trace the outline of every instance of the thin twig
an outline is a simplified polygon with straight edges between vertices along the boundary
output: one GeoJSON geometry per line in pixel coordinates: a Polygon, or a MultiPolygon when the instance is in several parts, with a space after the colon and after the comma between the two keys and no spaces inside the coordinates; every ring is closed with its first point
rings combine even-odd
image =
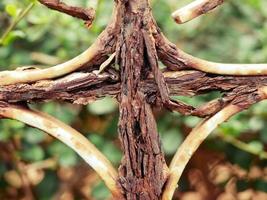
{"type": "Polygon", "coordinates": [[[56,10],[58,11],[80,19],[85,20],[85,24],[89,27],[90,27],[95,16],[95,10],[92,8],[84,8],[72,6],[70,6],[64,3],[59,0],[38,0],[40,3],[46,6],[51,9],[56,10]]]}
{"type": "Polygon", "coordinates": [[[100,65],[99,69],[96,74],[98,75],[99,74],[103,72],[106,68],[107,67],[112,63],[115,58],[116,54],[117,53],[112,53],[114,54],[111,54],[107,60],[100,65]]]}
{"type": "Polygon", "coordinates": [[[34,3],[30,3],[25,9],[21,11],[19,15],[16,17],[15,18],[11,23],[0,39],[0,45],[2,45],[6,39],[9,34],[16,26],[29,12],[33,7],[34,5],[34,3]]]}
{"type": "Polygon", "coordinates": [[[267,152],[263,151],[258,151],[254,149],[249,145],[244,142],[239,140],[232,136],[228,136],[223,134],[224,133],[219,133],[215,136],[217,136],[224,141],[230,144],[239,149],[254,155],[259,157],[261,159],[267,159],[267,152]]]}
{"type": "Polygon", "coordinates": [[[172,14],[172,16],[177,23],[180,24],[187,22],[195,18],[212,10],[223,3],[225,1],[223,0],[195,0],[195,1],[180,9],[179,9],[172,14]]]}
{"type": "Polygon", "coordinates": [[[48,133],[54,137],[60,140],[64,143],[70,147],[75,151],[95,170],[105,183],[112,193],[118,196],[119,194],[116,184],[116,180],[118,176],[116,171],[112,165],[102,153],[89,141],[81,134],[69,126],[58,120],[44,113],[37,111],[30,110],[25,108],[13,105],[2,103],[0,106],[0,116],[13,119],[20,121],[29,125],[35,127],[48,133]]]}
{"type": "Polygon", "coordinates": [[[178,182],[187,164],[194,153],[200,145],[209,135],[217,126],[224,122],[232,116],[242,110],[239,107],[234,105],[229,105],[210,118],[204,120],[197,125],[191,132],[179,148],[171,162],[170,167],[170,174],[163,195],[163,200],[171,200],[175,190],[178,182]]]}

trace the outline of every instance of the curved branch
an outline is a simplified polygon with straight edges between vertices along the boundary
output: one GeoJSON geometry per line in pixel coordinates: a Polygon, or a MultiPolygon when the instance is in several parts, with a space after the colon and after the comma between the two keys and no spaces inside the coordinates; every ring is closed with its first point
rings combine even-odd
{"type": "Polygon", "coordinates": [[[94,58],[94,57],[97,53],[98,49],[98,46],[95,42],[91,47],[78,56],[64,63],[45,69],[39,69],[20,71],[4,71],[0,72],[0,85],[6,85],[18,83],[22,83],[38,81],[39,80],[55,78],[71,72],[81,67],[88,62],[94,58]]]}
{"type": "Polygon", "coordinates": [[[267,75],[267,64],[235,64],[229,63],[229,64],[213,62],[198,58],[188,54],[178,48],[173,44],[160,32],[158,28],[154,30],[154,36],[158,55],[163,64],[165,64],[167,68],[175,71],[179,71],[185,69],[189,69],[191,68],[208,73],[214,74],[225,75],[232,75],[236,76],[238,75],[242,76],[261,75],[267,75]]]}
{"type": "Polygon", "coordinates": [[[51,9],[56,10],[58,11],[80,19],[85,20],[85,24],[89,27],[92,23],[95,17],[95,10],[92,8],[85,8],[70,6],[64,3],[59,0],[38,0],[40,3],[51,9]]]}
{"type": "Polygon", "coordinates": [[[176,22],[176,23],[181,24],[189,21],[197,17],[210,11],[214,9],[218,6],[222,4],[225,1],[223,0],[196,0],[182,8],[177,10],[178,11],[173,12],[172,16],[176,22]]]}
{"type": "Polygon", "coordinates": [[[208,137],[213,130],[214,130],[221,124],[227,120],[232,116],[238,113],[247,108],[254,103],[267,98],[267,86],[263,86],[257,89],[257,93],[258,91],[259,98],[255,98],[255,95],[253,95],[255,99],[249,103],[237,102],[234,100],[220,111],[213,116],[209,118],[205,119],[196,126],[189,134],[177,151],[174,157],[171,162],[169,169],[170,172],[168,180],[165,186],[165,190],[163,193],[163,200],[171,200],[175,190],[178,182],[187,164],[195,152],[199,147],[204,140],[208,137]]]}
{"type": "Polygon", "coordinates": [[[179,49],[177,49],[178,53],[178,57],[176,59],[180,61],[182,60],[185,64],[188,67],[192,68],[208,73],[224,75],[239,75],[243,76],[260,75],[267,75],[267,64],[230,64],[218,63],[204,60],[190,55],[186,53],[179,49]]]}
{"type": "Polygon", "coordinates": [[[241,108],[235,105],[230,104],[224,108],[216,114],[210,118],[204,120],[197,125],[191,132],[186,139],[179,148],[170,164],[170,172],[168,180],[166,184],[165,190],[163,194],[163,200],[171,200],[173,195],[176,188],[177,183],[179,180],[186,166],[193,154],[198,148],[200,145],[209,135],[217,126],[224,122],[232,116],[242,110],[241,108]]]}
{"type": "Polygon", "coordinates": [[[102,54],[108,53],[112,47],[111,47],[114,43],[113,38],[114,40],[114,23],[110,23],[112,24],[104,30],[93,44],[85,51],[81,54],[74,58],[64,63],[49,68],[43,69],[34,69],[22,71],[4,71],[0,72],[0,86],[13,84],[20,83],[26,83],[33,82],[46,79],[50,79],[62,76],[69,73],[81,68],[98,57],[102,54]]]}
{"type": "Polygon", "coordinates": [[[69,126],[58,120],[53,117],[41,112],[37,111],[30,110],[25,108],[0,102],[0,116],[17,120],[44,131],[48,133],[54,137],[60,140],[64,143],[70,147],[75,151],[95,170],[105,183],[114,195],[119,195],[118,190],[116,184],[116,180],[118,176],[116,171],[112,165],[102,153],[89,141],[81,134],[69,126]]]}

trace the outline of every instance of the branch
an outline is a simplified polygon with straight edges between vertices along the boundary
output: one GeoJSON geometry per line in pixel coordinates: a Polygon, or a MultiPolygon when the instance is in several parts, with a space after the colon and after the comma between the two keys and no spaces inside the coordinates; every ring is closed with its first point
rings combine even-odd
{"type": "Polygon", "coordinates": [[[90,142],[81,134],[69,126],[58,120],[48,115],[41,112],[31,110],[18,106],[0,102],[0,116],[17,120],[44,131],[48,133],[54,137],[60,140],[64,143],[70,147],[75,151],[95,170],[105,183],[110,190],[114,195],[119,195],[118,190],[116,184],[116,180],[118,176],[116,171],[112,165],[102,153],[90,142]]]}
{"type": "Polygon", "coordinates": [[[212,62],[208,61],[198,58],[192,56],[186,53],[179,49],[178,48],[178,52],[180,59],[183,59],[187,66],[207,73],[217,74],[226,75],[238,75],[243,76],[262,75],[267,75],[267,64],[228,64],[212,62]]]}
{"type": "Polygon", "coordinates": [[[183,60],[184,63],[187,67],[192,68],[208,73],[224,75],[239,75],[243,76],[260,75],[267,75],[267,64],[229,64],[219,63],[208,61],[198,58],[192,56],[186,53],[179,49],[177,49],[178,53],[178,57],[176,59],[180,61],[183,60]]]}
{"type": "Polygon", "coordinates": [[[6,39],[9,34],[17,25],[29,12],[34,6],[34,3],[30,3],[27,7],[20,12],[18,16],[16,16],[14,20],[11,23],[7,29],[3,34],[0,39],[0,45],[4,44],[6,39]]]}
{"type": "Polygon", "coordinates": [[[167,68],[171,70],[178,71],[186,69],[195,69],[204,72],[213,74],[224,75],[244,76],[261,75],[267,75],[267,64],[230,64],[232,63],[227,64],[208,61],[192,56],[186,53],[177,47],[173,44],[161,33],[159,29],[154,30],[154,36],[156,43],[157,52],[160,60],[164,64],[165,64],[167,68]]]}
{"type": "Polygon", "coordinates": [[[92,8],[85,8],[70,6],[64,3],[59,0],[38,0],[40,3],[51,9],[56,10],[58,11],[83,20],[85,21],[85,23],[88,27],[91,26],[93,19],[94,21],[95,15],[95,10],[92,8]]]}
{"type": "Polygon", "coordinates": [[[267,152],[263,151],[265,150],[259,150],[261,151],[256,150],[246,143],[232,136],[223,134],[224,133],[219,133],[215,136],[217,136],[223,141],[228,143],[241,150],[245,152],[247,152],[254,155],[259,157],[261,159],[267,160],[267,152]]]}
{"type": "Polygon", "coordinates": [[[238,96],[235,101],[235,99],[212,117],[205,119],[196,126],[189,134],[185,140],[182,144],[178,149],[173,159],[172,160],[169,168],[170,172],[168,180],[165,187],[165,191],[163,193],[163,200],[171,200],[175,190],[178,182],[187,164],[195,152],[199,147],[204,140],[209,136],[211,132],[217,128],[221,124],[227,120],[232,116],[238,113],[252,105],[260,100],[267,99],[267,86],[261,86],[257,91],[257,95],[253,94],[254,95],[245,95],[249,102],[243,102],[244,98],[239,99],[238,96]]]}
{"type": "Polygon", "coordinates": [[[222,4],[225,1],[223,0],[195,0],[195,1],[180,9],[179,9],[172,14],[172,16],[176,22],[176,23],[181,24],[189,21],[197,17],[210,11],[214,9],[218,6],[222,4]]]}
{"type": "MultiPolygon", "coordinates": [[[[191,106],[186,105],[180,102],[173,102],[173,104],[169,104],[168,109],[179,112],[185,115],[189,114],[201,117],[211,116],[216,113],[232,101],[236,104],[242,102],[244,108],[261,100],[257,90],[259,85],[262,86],[267,85],[267,76],[227,76],[207,74],[199,71],[188,70],[182,71],[170,71],[162,73],[169,89],[171,96],[194,96],[208,93],[212,91],[219,91],[224,95],[220,98],[212,101],[195,109],[191,106]]],[[[96,71],[88,72],[76,72],[55,80],[45,80],[30,84],[17,84],[4,86],[0,86],[0,100],[11,103],[24,101],[31,102],[36,102],[52,100],[56,100],[65,101],[78,104],[87,104],[97,99],[108,95],[115,98],[119,95],[120,89],[120,81],[118,73],[112,69],[108,69],[100,74],[96,71]]],[[[144,80],[140,82],[140,90],[146,94],[147,101],[158,106],[163,105],[158,95],[158,87],[154,80],[154,76],[151,74],[144,80]]]]}
{"type": "Polygon", "coordinates": [[[114,39],[115,39],[114,32],[114,25],[112,22],[111,25],[106,28],[100,35],[94,43],[85,51],[81,54],[74,58],[64,63],[45,69],[34,69],[22,71],[4,71],[0,72],[0,85],[7,85],[19,83],[28,83],[46,79],[50,79],[62,76],[69,73],[81,68],[96,59],[99,59],[112,51],[113,51],[114,39]]]}
{"type": "Polygon", "coordinates": [[[204,120],[197,125],[191,132],[186,139],[179,148],[170,164],[170,172],[168,180],[166,184],[164,193],[163,194],[163,200],[171,200],[173,195],[176,188],[177,183],[179,180],[186,166],[193,154],[198,148],[200,145],[209,135],[217,126],[224,122],[232,116],[242,110],[237,106],[230,104],[223,109],[219,112],[210,118],[204,120]]]}

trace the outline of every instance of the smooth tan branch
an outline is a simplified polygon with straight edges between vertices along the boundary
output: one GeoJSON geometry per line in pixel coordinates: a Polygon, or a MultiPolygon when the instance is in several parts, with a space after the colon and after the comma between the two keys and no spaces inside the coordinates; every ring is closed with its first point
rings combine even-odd
{"type": "Polygon", "coordinates": [[[64,63],[57,65],[56,66],[44,69],[37,69],[21,71],[4,71],[0,72],[0,85],[6,85],[20,83],[32,82],[40,80],[49,79],[55,78],[69,73],[81,67],[88,62],[94,58],[94,57],[97,53],[97,46],[98,45],[94,44],[93,45],[81,54],[78,56],[64,63]]]}
{"type": "Polygon", "coordinates": [[[196,0],[186,6],[172,13],[172,16],[176,22],[176,23],[181,24],[189,21],[195,18],[212,10],[223,3],[225,1],[223,0],[196,0]]]}
{"type": "Polygon", "coordinates": [[[241,64],[221,63],[213,62],[198,58],[190,55],[186,53],[179,49],[178,50],[179,59],[183,60],[183,61],[187,67],[194,68],[194,69],[208,73],[223,75],[238,75],[242,76],[261,75],[267,75],[267,64],[241,64]]]}
{"type": "Polygon", "coordinates": [[[108,27],[106,30],[102,32],[95,42],[86,50],[81,54],[74,58],[66,62],[49,68],[43,69],[33,69],[21,71],[22,70],[14,71],[4,71],[0,72],[0,86],[3,85],[7,85],[19,83],[28,83],[37,81],[41,80],[50,79],[56,78],[67,74],[72,72],[82,67],[91,61],[98,55],[107,50],[104,49],[105,44],[104,43],[106,38],[109,33],[108,32],[108,27]]]}
{"type": "Polygon", "coordinates": [[[165,188],[166,188],[163,194],[163,200],[171,200],[175,190],[178,182],[187,164],[191,158],[194,153],[205,139],[209,136],[212,131],[219,125],[224,122],[232,116],[242,110],[239,107],[234,105],[228,105],[216,114],[213,116],[200,122],[191,132],[179,148],[171,162],[169,169],[170,171],[169,177],[165,188]]]}
{"type": "Polygon", "coordinates": [[[102,179],[113,194],[119,196],[118,190],[116,186],[116,180],[118,177],[116,170],[114,169],[112,165],[102,153],[87,139],[80,133],[75,130],[69,126],[58,120],[53,117],[41,112],[32,110],[17,106],[7,104],[3,103],[5,104],[0,106],[0,116],[7,118],[14,119],[20,121],[33,127],[35,127],[48,133],[54,137],[58,139],[70,147],[80,155],[98,174],[102,179]]]}

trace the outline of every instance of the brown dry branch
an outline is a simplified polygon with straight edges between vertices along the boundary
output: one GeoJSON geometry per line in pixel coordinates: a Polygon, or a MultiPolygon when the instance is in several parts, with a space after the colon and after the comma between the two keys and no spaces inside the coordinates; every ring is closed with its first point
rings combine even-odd
{"type": "MultiPolygon", "coordinates": [[[[152,15],[149,0],[115,0],[115,8],[112,20],[93,45],[82,54],[62,64],[46,69],[21,68],[15,71],[8,71],[0,72],[0,113],[2,117],[16,119],[45,131],[66,143],[77,151],[98,173],[118,199],[127,200],[147,199],[160,200],[170,200],[185,166],[204,139],[220,124],[233,115],[266,98],[267,94],[267,64],[243,65],[213,63],[199,59],[185,53],[170,42],[162,33],[152,15]],[[110,96],[116,98],[120,104],[120,114],[118,132],[124,156],[117,173],[110,164],[94,146],[73,129],[53,118],[42,113],[24,108],[18,105],[27,103],[56,100],[85,105],[105,96],[110,96]],[[184,115],[191,115],[207,118],[192,131],[177,152],[169,169],[166,164],[152,109],[156,106],[164,107],[171,111],[177,111],[184,115]],[[197,108],[182,102],[172,100],[171,96],[194,96],[211,92],[212,91],[220,91],[222,96],[207,103],[197,108]],[[159,60],[168,68],[164,71],[159,69],[159,60]],[[119,69],[112,68],[119,65],[119,69]]],[[[184,22],[207,12],[223,2],[215,1],[200,0],[175,13],[176,21],[184,22]]],[[[53,9],[87,20],[86,9],[68,6],[58,1],[39,1],[53,9]]]]}
{"type": "Polygon", "coordinates": [[[92,8],[82,8],[78,7],[70,6],[64,3],[59,0],[38,0],[40,3],[46,6],[51,9],[56,10],[60,12],[65,13],[73,17],[75,17],[84,20],[86,25],[89,27],[90,27],[95,17],[95,10],[92,8]]]}

